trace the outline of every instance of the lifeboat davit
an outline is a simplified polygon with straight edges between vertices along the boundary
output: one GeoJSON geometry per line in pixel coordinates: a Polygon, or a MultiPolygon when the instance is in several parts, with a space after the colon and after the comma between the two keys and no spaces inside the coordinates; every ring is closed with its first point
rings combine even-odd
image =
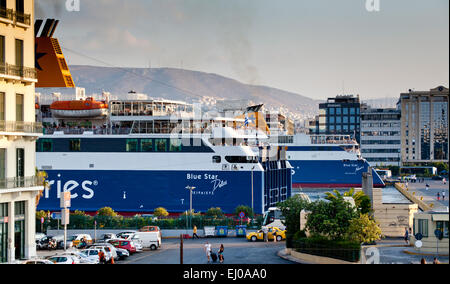
{"type": "Polygon", "coordinates": [[[93,98],[87,98],[86,100],[64,101],[57,101],[52,103],[50,107],[52,114],[55,118],[90,118],[103,117],[107,115],[108,110],[108,106],[106,103],[93,100],[93,98]]]}

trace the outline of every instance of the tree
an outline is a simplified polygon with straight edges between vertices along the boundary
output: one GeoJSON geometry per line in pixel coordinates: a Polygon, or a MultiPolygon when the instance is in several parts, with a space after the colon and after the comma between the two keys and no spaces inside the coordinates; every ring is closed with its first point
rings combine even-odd
{"type": "Polygon", "coordinates": [[[360,214],[360,217],[350,220],[350,224],[348,230],[348,238],[354,241],[361,243],[371,243],[375,241],[380,240],[382,232],[380,228],[378,223],[374,220],[367,214],[360,214]]]}
{"type": "Polygon", "coordinates": [[[296,232],[300,231],[300,212],[308,207],[309,203],[300,195],[294,195],[285,201],[277,204],[277,206],[280,210],[285,219],[283,223],[286,227],[287,233],[287,238],[293,237],[296,232]]]}
{"type": "Polygon", "coordinates": [[[97,213],[98,216],[103,216],[116,217],[118,214],[110,207],[104,207],[100,209],[99,209],[97,213]]]}
{"type": "Polygon", "coordinates": [[[254,215],[253,209],[251,207],[243,205],[240,205],[236,207],[234,212],[235,216],[239,217],[240,212],[244,212],[246,217],[252,218],[254,215]]]}
{"type": "Polygon", "coordinates": [[[206,213],[205,214],[206,216],[211,217],[216,219],[217,218],[222,218],[224,215],[223,210],[222,212],[221,208],[217,207],[216,208],[212,207],[213,208],[208,209],[206,213]]]}
{"type": "Polygon", "coordinates": [[[169,215],[168,211],[164,208],[163,207],[159,207],[154,210],[154,216],[157,217],[167,217],[169,215]]]}
{"type": "Polygon", "coordinates": [[[308,206],[310,212],[307,217],[306,229],[312,234],[328,237],[333,240],[338,240],[343,239],[347,232],[350,222],[354,218],[358,216],[355,208],[341,197],[339,198],[333,198],[330,202],[322,201],[317,201],[308,206]]]}
{"type": "Polygon", "coordinates": [[[366,214],[372,212],[371,201],[369,197],[362,191],[359,191],[355,193],[355,189],[351,187],[351,189],[343,194],[342,194],[338,191],[336,189],[331,192],[327,192],[324,194],[328,195],[324,198],[328,200],[333,200],[345,197],[352,197],[355,202],[356,209],[357,209],[359,213],[366,214]]]}
{"type": "Polygon", "coordinates": [[[75,216],[86,216],[86,213],[84,211],[76,210],[70,215],[75,216]]]}
{"type": "Polygon", "coordinates": [[[50,213],[48,210],[47,212],[43,210],[39,211],[36,211],[36,218],[38,219],[45,218],[49,217],[47,216],[51,214],[50,213]]]}

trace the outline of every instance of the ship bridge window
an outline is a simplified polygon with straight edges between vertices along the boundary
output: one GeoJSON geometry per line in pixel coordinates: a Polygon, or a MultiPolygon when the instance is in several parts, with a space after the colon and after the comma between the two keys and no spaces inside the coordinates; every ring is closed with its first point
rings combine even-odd
{"type": "Polygon", "coordinates": [[[256,163],[258,162],[258,158],[257,157],[247,156],[226,156],[225,158],[227,162],[232,163],[256,163]]]}
{"type": "Polygon", "coordinates": [[[212,159],[213,163],[221,163],[221,156],[213,156],[212,159]]]}
{"type": "Polygon", "coordinates": [[[155,139],[156,151],[159,152],[166,152],[167,150],[167,140],[165,139],[155,139]]]}
{"type": "Polygon", "coordinates": [[[52,139],[42,139],[40,146],[41,146],[40,149],[42,152],[52,152],[53,150],[53,143],[52,139]]]}
{"type": "Polygon", "coordinates": [[[69,147],[70,151],[81,151],[81,139],[70,139],[69,142],[69,147]]]}
{"type": "Polygon", "coordinates": [[[127,139],[126,144],[126,151],[129,152],[137,152],[138,150],[138,139],[127,139]]]}
{"type": "Polygon", "coordinates": [[[170,139],[170,152],[181,152],[182,150],[182,146],[181,139],[170,139]]]}
{"type": "Polygon", "coordinates": [[[141,142],[141,151],[144,152],[153,152],[154,150],[153,144],[153,140],[151,139],[142,139],[141,142]]]}

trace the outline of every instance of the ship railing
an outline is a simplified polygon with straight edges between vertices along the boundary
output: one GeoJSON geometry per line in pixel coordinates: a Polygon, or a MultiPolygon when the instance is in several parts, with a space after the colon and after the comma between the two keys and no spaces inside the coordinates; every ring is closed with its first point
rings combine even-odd
{"type": "Polygon", "coordinates": [[[10,121],[0,121],[0,132],[18,132],[38,134],[42,134],[43,132],[43,128],[42,123],[38,122],[30,122],[10,121]]]}
{"type": "Polygon", "coordinates": [[[354,145],[358,145],[358,143],[348,135],[311,135],[310,134],[311,144],[343,144],[354,145]]]}
{"type": "Polygon", "coordinates": [[[48,128],[44,128],[44,134],[47,135],[52,135],[56,132],[62,132],[66,135],[81,135],[85,133],[86,132],[90,132],[96,135],[125,135],[130,133],[131,128],[82,128],[60,127],[55,127],[57,128],[50,127],[46,127],[48,128]]]}
{"type": "Polygon", "coordinates": [[[29,177],[18,177],[6,178],[0,179],[0,190],[5,189],[26,188],[32,187],[43,186],[44,182],[42,178],[36,176],[33,176],[29,177]]]}

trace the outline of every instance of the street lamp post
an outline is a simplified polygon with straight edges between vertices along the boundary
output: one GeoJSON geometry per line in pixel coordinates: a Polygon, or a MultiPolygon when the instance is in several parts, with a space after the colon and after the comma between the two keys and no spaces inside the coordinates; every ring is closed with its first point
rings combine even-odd
{"type": "Polygon", "coordinates": [[[190,186],[186,186],[186,190],[187,188],[190,192],[190,222],[192,227],[192,215],[191,217],[192,211],[192,191],[197,187],[190,186]]]}

